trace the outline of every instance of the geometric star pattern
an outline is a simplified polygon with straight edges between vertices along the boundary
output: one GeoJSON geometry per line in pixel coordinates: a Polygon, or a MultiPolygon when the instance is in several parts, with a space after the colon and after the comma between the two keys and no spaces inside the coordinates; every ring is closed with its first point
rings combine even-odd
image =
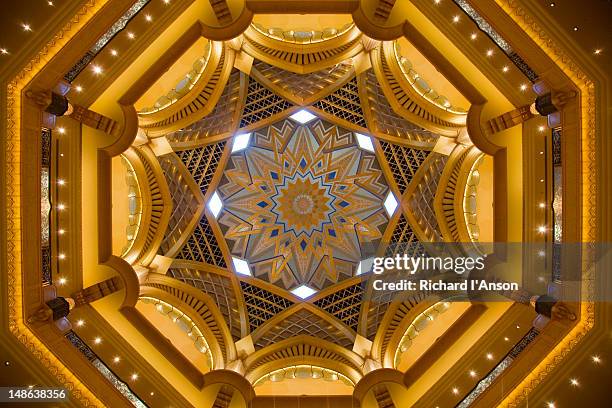
{"type": "Polygon", "coordinates": [[[388,188],[374,154],[358,148],[355,133],[318,118],[303,125],[289,118],[253,132],[249,147],[231,155],[218,190],[224,203],[224,210],[219,220],[232,254],[248,261],[255,275],[287,290],[303,284],[319,289],[353,276],[359,261],[368,256],[365,252],[377,247],[388,221],[383,205],[388,188]]]}

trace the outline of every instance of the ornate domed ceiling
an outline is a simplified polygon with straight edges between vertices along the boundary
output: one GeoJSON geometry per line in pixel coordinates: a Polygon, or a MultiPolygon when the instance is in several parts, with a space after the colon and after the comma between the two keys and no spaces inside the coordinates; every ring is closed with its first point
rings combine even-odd
{"type": "MultiPolygon", "coordinates": [[[[310,394],[321,395],[320,382],[341,383],[337,393],[358,397],[376,374],[392,375],[413,404],[425,395],[445,406],[466,402],[485,377],[463,375],[464,350],[469,349],[471,365],[484,346],[495,350],[474,371],[493,373],[499,357],[521,352],[539,333],[530,329],[534,315],[516,301],[484,306],[467,302],[448,303],[443,295],[426,290],[402,297],[372,288],[371,258],[434,254],[445,242],[466,244],[465,254],[480,253],[479,239],[520,240],[539,218],[530,208],[514,205],[525,197],[535,209],[548,174],[540,163],[524,171],[542,184],[527,190],[521,161],[525,151],[544,151],[543,126],[523,109],[534,99],[525,83],[538,76],[512,48],[503,48],[485,26],[488,36],[469,33],[450,41],[451,29],[428,19],[422,7],[440,23],[464,3],[382,2],[363,10],[360,1],[350,1],[352,12],[339,18],[314,16],[268,28],[269,18],[252,18],[275,2],[186,0],[173,2],[137,1],[115,25],[102,21],[109,31],[69,67],[53,67],[53,73],[65,72],[62,91],[74,111],[53,118],[42,139],[60,141],[61,150],[50,142],[45,146],[43,200],[44,214],[25,209],[23,220],[43,218],[45,287],[61,272],[56,285],[79,303],[62,330],[61,341],[76,347],[122,396],[138,403],[150,400],[165,406],[174,397],[185,404],[224,406],[237,391],[247,403],[257,393],[275,395],[284,389],[270,384],[309,378],[310,394]],[[51,154],[80,181],[74,193],[68,179],[50,190],[48,180],[54,178],[51,154]],[[137,372],[126,372],[136,366],[165,400],[142,394],[137,372]],[[469,43],[489,46],[481,61],[461,52],[469,43]],[[439,393],[450,377],[461,384],[461,392],[439,393]],[[133,29],[160,21],[157,32],[133,29]],[[126,364],[108,348],[118,343],[126,364]],[[502,64],[498,67],[480,68],[487,60],[502,64]],[[432,384],[418,385],[425,374],[432,384]],[[523,210],[531,218],[525,228],[523,210]],[[210,385],[225,384],[213,392],[210,385]]],[[[28,93],[23,118],[35,117],[49,84],[28,93]]],[[[393,387],[369,387],[369,399],[382,405],[393,387]]],[[[312,11],[325,2],[290,2],[312,11]]],[[[332,4],[345,13],[341,1],[332,4]]]]}
{"type": "MultiPolygon", "coordinates": [[[[173,119],[159,120],[165,109],[184,102],[189,95],[181,96],[178,102],[164,102],[154,123],[149,111],[141,113],[145,123],[153,123],[153,132],[163,134],[176,151],[158,158],[171,192],[173,209],[159,253],[174,259],[166,275],[196,287],[215,299],[236,341],[266,323],[254,336],[256,347],[303,334],[319,337],[350,348],[358,332],[373,340],[375,325],[385,307],[368,317],[368,309],[362,307],[363,293],[360,284],[360,262],[382,252],[391,241],[418,243],[415,227],[425,240],[442,238],[433,209],[433,198],[447,156],[431,152],[440,135],[401,117],[391,106],[373,69],[355,73],[354,62],[362,54],[364,40],[378,53],[384,53],[384,45],[364,39],[350,26],[336,34],[353,36],[329,47],[322,58],[352,46],[351,58],[338,61],[319,61],[316,66],[329,66],[310,73],[290,72],[284,60],[265,58],[276,65],[254,59],[249,74],[235,69],[217,81],[225,84],[209,114],[191,124],[180,118],[183,128],[165,133],[157,129],[170,126],[173,119]],[[411,226],[399,205],[400,199],[410,204],[408,208],[418,225],[411,226]],[[233,271],[229,277],[217,268],[233,271]],[[249,325],[240,324],[243,313],[249,325]],[[300,298],[309,298],[306,309],[300,298]],[[283,310],[284,320],[274,319],[283,310]],[[414,188],[402,199],[411,184],[414,188]]],[[[424,106],[416,109],[418,120],[435,130],[443,123],[447,132],[458,132],[449,121],[427,121],[438,107],[420,96],[405,78],[385,77],[384,81],[402,82],[424,106]]],[[[218,66],[204,67],[202,76],[218,71],[234,53],[228,46],[213,42],[211,62],[217,52],[218,66]]],[[[247,33],[262,35],[263,27],[247,33]]],[[[332,43],[339,37],[330,35],[332,43]]]]}

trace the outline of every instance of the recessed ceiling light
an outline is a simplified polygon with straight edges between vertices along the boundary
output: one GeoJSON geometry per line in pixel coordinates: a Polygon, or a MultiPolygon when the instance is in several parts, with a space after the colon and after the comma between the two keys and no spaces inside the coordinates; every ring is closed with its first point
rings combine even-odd
{"type": "Polygon", "coordinates": [[[357,276],[366,273],[370,272],[372,270],[374,259],[375,258],[371,257],[360,261],[357,267],[357,269],[355,275],[357,276]]]}
{"type": "MultiPolygon", "coordinates": [[[[61,260],[65,259],[66,257],[67,256],[63,253],[59,253],[61,254],[58,254],[58,258],[61,260]]],[[[62,279],[65,283],[65,278],[61,278],[60,281],[62,281],[62,279]]]]}
{"type": "Polygon", "coordinates": [[[32,31],[31,26],[29,24],[23,23],[22,26],[23,30],[27,32],[32,31]]]}
{"type": "Polygon", "coordinates": [[[5,48],[0,48],[0,53],[4,55],[7,55],[9,53],[7,49],[5,48]]]}
{"type": "Polygon", "coordinates": [[[60,179],[57,180],[57,184],[61,186],[65,185],[65,180],[60,178],[60,179]]]}
{"type": "Polygon", "coordinates": [[[83,90],[82,86],[77,85],[75,88],[76,92],[82,92],[83,90]]]}
{"type": "Polygon", "coordinates": [[[119,363],[121,359],[119,356],[115,356],[113,359],[114,364],[115,363],[119,363]]]}
{"type": "Polygon", "coordinates": [[[61,203],[57,205],[57,210],[63,211],[66,208],[64,204],[61,203]]]}
{"type": "Polygon", "coordinates": [[[155,395],[153,391],[151,393],[150,391],[150,396],[154,396],[155,395]]]}
{"type": "Polygon", "coordinates": [[[509,341],[509,338],[508,337],[504,337],[504,341],[509,341]]]}
{"type": "Polygon", "coordinates": [[[599,364],[601,362],[601,358],[599,356],[595,355],[596,356],[592,356],[592,361],[597,364],[599,364]]]}
{"type": "Polygon", "coordinates": [[[245,149],[248,145],[250,139],[251,133],[247,133],[243,134],[240,134],[235,136],[233,140],[232,151],[231,150],[232,153],[240,151],[245,149]]]}
{"type": "Polygon", "coordinates": [[[578,26],[574,26],[573,29],[573,31],[578,31],[579,27],[578,26]]]}
{"type": "Polygon", "coordinates": [[[521,84],[520,86],[520,90],[522,91],[526,91],[528,88],[529,87],[525,84],[521,84]]]}
{"type": "Polygon", "coordinates": [[[477,34],[476,33],[472,33],[470,37],[472,39],[470,40],[475,40],[477,38],[477,34]]]}
{"type": "Polygon", "coordinates": [[[597,55],[601,54],[603,50],[598,48],[599,49],[595,49],[594,52],[594,54],[597,55]]]}
{"type": "Polygon", "coordinates": [[[302,299],[305,299],[317,292],[313,289],[306,285],[302,285],[290,291],[294,294],[302,299]]]}
{"type": "Polygon", "coordinates": [[[242,259],[234,257],[232,257],[233,264],[235,269],[236,273],[247,276],[252,276],[252,275],[248,262],[242,259]]]}
{"type": "Polygon", "coordinates": [[[145,17],[146,21],[151,22],[152,20],[152,16],[147,14],[146,16],[145,14],[145,17]]]}
{"type": "Polygon", "coordinates": [[[134,39],[135,38],[135,34],[132,32],[128,32],[127,35],[130,39],[134,39]]]}
{"type": "Polygon", "coordinates": [[[65,285],[67,281],[66,278],[63,277],[59,279],[58,282],[59,285],[65,285]]]}
{"type": "Polygon", "coordinates": [[[455,395],[459,393],[458,387],[457,389],[456,387],[452,389],[452,393],[455,394],[455,395]]]}
{"type": "Polygon", "coordinates": [[[570,384],[575,387],[579,386],[579,383],[577,379],[576,378],[572,378],[571,380],[570,378],[570,384]]]}
{"type": "Polygon", "coordinates": [[[489,58],[490,57],[492,56],[494,52],[493,49],[488,49],[490,50],[487,50],[486,54],[489,58]]]}
{"type": "Polygon", "coordinates": [[[398,205],[398,203],[393,194],[393,193],[389,192],[384,202],[384,206],[389,216],[392,216],[396,209],[398,205]]]}
{"type": "Polygon", "coordinates": [[[94,343],[96,344],[100,344],[102,341],[103,340],[99,337],[97,337],[94,339],[94,343]]]}
{"type": "Polygon", "coordinates": [[[470,377],[474,378],[475,376],[476,378],[477,374],[474,370],[470,370],[469,373],[470,377]]]}
{"type": "Polygon", "coordinates": [[[504,66],[502,69],[503,72],[505,73],[509,71],[509,67],[508,66],[504,66]]]}
{"type": "Polygon", "coordinates": [[[488,353],[487,355],[486,353],[486,357],[488,360],[492,360],[493,359],[493,355],[492,353],[488,353]]]}
{"type": "Polygon", "coordinates": [[[77,320],[76,324],[78,327],[82,327],[85,323],[84,320],[80,319],[78,320],[77,320]]]}
{"type": "Polygon", "coordinates": [[[548,408],[556,408],[556,406],[554,402],[548,402],[547,405],[548,408]]]}
{"type": "Polygon", "coordinates": [[[137,373],[133,373],[131,376],[131,380],[135,381],[136,380],[138,379],[138,375],[137,373]]]}
{"type": "Polygon", "coordinates": [[[63,235],[65,232],[65,230],[63,229],[59,229],[58,232],[59,235],[63,235]]]}
{"type": "Polygon", "coordinates": [[[117,56],[118,54],[118,53],[115,49],[111,49],[110,52],[112,56],[117,56]]]}
{"type": "Polygon", "coordinates": [[[555,7],[555,3],[553,2],[552,2],[548,5],[551,7],[555,7]]]}
{"type": "Polygon", "coordinates": [[[47,2],[49,6],[53,6],[54,5],[53,1],[49,1],[47,2]]]}
{"type": "Polygon", "coordinates": [[[94,74],[98,75],[102,73],[103,72],[102,68],[98,65],[94,65],[93,64],[92,69],[94,73],[94,74]]]}
{"type": "Polygon", "coordinates": [[[434,0],[435,5],[436,4],[438,4],[442,1],[440,0],[434,0]]]}
{"type": "Polygon", "coordinates": [[[316,118],[316,116],[306,110],[301,110],[297,112],[290,116],[290,118],[302,124],[303,124],[307,123],[316,118]]]}
{"type": "Polygon", "coordinates": [[[541,257],[545,257],[546,253],[544,250],[540,250],[539,252],[538,250],[538,256],[541,257]]]}
{"type": "Polygon", "coordinates": [[[547,227],[543,225],[537,228],[537,231],[542,234],[546,233],[547,229],[547,227]]]}
{"type": "Polygon", "coordinates": [[[371,138],[365,135],[359,133],[355,133],[359,147],[365,150],[367,150],[371,152],[374,152],[374,147],[371,138]]]}
{"type": "Polygon", "coordinates": [[[164,0],[162,1],[166,4],[169,4],[170,2],[170,0],[164,0]]]}
{"type": "Polygon", "coordinates": [[[460,16],[459,15],[455,15],[452,20],[455,23],[459,22],[460,18],[460,16]]]}
{"type": "Polygon", "coordinates": [[[223,204],[217,192],[215,191],[211,197],[208,203],[208,207],[212,213],[216,219],[218,215],[223,207],[223,204]]]}

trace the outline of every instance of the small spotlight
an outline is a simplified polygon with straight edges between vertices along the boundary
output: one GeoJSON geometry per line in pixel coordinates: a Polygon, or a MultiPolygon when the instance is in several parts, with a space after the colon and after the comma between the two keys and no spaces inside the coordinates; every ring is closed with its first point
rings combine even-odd
{"type": "Polygon", "coordinates": [[[538,127],[538,131],[540,132],[544,132],[546,128],[545,126],[541,125],[538,127]]]}
{"type": "Polygon", "coordinates": [[[154,396],[156,394],[153,392],[154,391],[150,392],[150,396],[154,396]]]}
{"type": "Polygon", "coordinates": [[[60,127],[56,130],[58,130],[58,133],[63,134],[65,134],[66,131],[64,127],[60,127]]]}
{"type": "Polygon", "coordinates": [[[63,229],[59,229],[58,232],[59,235],[63,235],[65,232],[65,230],[63,229]]]}
{"type": "Polygon", "coordinates": [[[135,34],[132,32],[128,32],[127,34],[128,38],[133,39],[135,38],[135,34]]]}
{"type": "Polygon", "coordinates": [[[601,363],[601,358],[599,356],[595,355],[593,356],[592,357],[592,361],[597,364],[601,363]]]}
{"type": "Polygon", "coordinates": [[[64,204],[61,203],[57,205],[57,210],[63,211],[66,208],[64,204]]]}
{"type": "Polygon", "coordinates": [[[542,209],[546,207],[546,204],[544,202],[540,202],[542,203],[539,203],[539,208],[543,208],[542,209]]]}
{"type": "Polygon", "coordinates": [[[577,26],[575,26],[572,28],[574,32],[578,31],[579,29],[579,27],[577,26]]]}
{"type": "Polygon", "coordinates": [[[494,52],[493,49],[488,49],[486,53],[487,57],[491,57],[492,56],[494,52]]]}
{"type": "Polygon", "coordinates": [[[93,65],[92,69],[94,73],[94,74],[98,75],[102,73],[103,72],[102,68],[98,65],[93,65]]]}
{"type": "Polygon", "coordinates": [[[138,375],[137,373],[133,373],[131,376],[131,380],[135,381],[136,380],[138,379],[138,375]]]}
{"type": "Polygon", "coordinates": [[[58,258],[61,260],[65,259],[66,257],[67,256],[63,253],[59,253],[61,254],[58,254],[58,258]]]}
{"type": "Polygon", "coordinates": [[[111,49],[110,52],[112,56],[117,56],[118,54],[118,53],[115,49],[111,49]]]}
{"type": "Polygon", "coordinates": [[[579,386],[579,383],[577,379],[576,378],[572,378],[571,380],[570,378],[570,384],[575,387],[579,386]]]}
{"type": "Polygon", "coordinates": [[[80,86],[76,86],[75,89],[77,92],[82,92],[83,90],[84,89],[80,86]]]}
{"type": "Polygon", "coordinates": [[[101,343],[102,341],[103,340],[99,337],[97,337],[94,339],[94,343],[97,345],[101,343]]]}
{"type": "MultiPolygon", "coordinates": [[[[603,50],[598,48],[599,49],[595,49],[594,52],[595,55],[599,55],[601,54],[603,50]]],[[[4,50],[3,53],[5,53],[4,50]]]]}
{"type": "Polygon", "coordinates": [[[31,26],[28,24],[24,23],[23,25],[22,23],[22,27],[24,31],[28,32],[32,31],[31,26]]]}
{"type": "Polygon", "coordinates": [[[504,337],[504,341],[507,341],[505,342],[509,341],[509,338],[508,337],[504,337]]]}
{"type": "Polygon", "coordinates": [[[457,389],[456,387],[452,389],[452,393],[456,395],[459,393],[458,387],[457,389]]]}
{"type": "Polygon", "coordinates": [[[65,285],[67,283],[67,279],[63,277],[58,280],[58,284],[61,286],[65,285]]]}
{"type": "Polygon", "coordinates": [[[470,40],[475,40],[477,38],[477,34],[476,33],[472,33],[470,37],[472,39],[470,40]]]}
{"type": "Polygon", "coordinates": [[[478,375],[477,374],[474,370],[470,370],[469,373],[470,377],[474,378],[478,375]]]}
{"type": "Polygon", "coordinates": [[[4,55],[7,55],[9,53],[7,49],[5,48],[0,48],[0,53],[4,55]]]}
{"type": "Polygon", "coordinates": [[[526,84],[521,84],[520,86],[520,90],[524,92],[525,91],[529,88],[528,87],[526,84]]]}
{"type": "Polygon", "coordinates": [[[548,5],[551,7],[555,7],[555,3],[553,2],[552,2],[548,5]]]}
{"type": "Polygon", "coordinates": [[[452,20],[454,24],[455,23],[458,23],[460,19],[460,16],[459,15],[455,15],[452,20]]]}
{"type": "Polygon", "coordinates": [[[509,67],[508,66],[504,66],[502,69],[503,72],[506,73],[509,71],[509,67]]]}
{"type": "Polygon", "coordinates": [[[120,362],[121,358],[119,356],[115,356],[113,359],[113,362],[116,364],[120,362]]]}
{"type": "Polygon", "coordinates": [[[57,182],[57,184],[61,186],[65,185],[65,180],[63,179],[58,179],[57,182]]]}
{"type": "Polygon", "coordinates": [[[548,402],[547,405],[548,408],[556,408],[556,406],[554,402],[548,402]]]}
{"type": "Polygon", "coordinates": [[[82,327],[85,323],[84,320],[80,319],[78,320],[77,320],[76,324],[78,327],[82,327]]]}
{"type": "Polygon", "coordinates": [[[49,1],[47,2],[49,6],[54,6],[54,5],[53,1],[49,1]]]}
{"type": "Polygon", "coordinates": [[[493,360],[493,354],[491,353],[487,353],[486,356],[487,359],[489,360],[493,360]]]}
{"type": "Polygon", "coordinates": [[[537,228],[537,231],[542,234],[546,233],[547,231],[547,227],[543,225],[537,228]]]}
{"type": "Polygon", "coordinates": [[[163,0],[163,1],[166,5],[170,3],[170,0],[163,0]]]}
{"type": "Polygon", "coordinates": [[[145,20],[149,22],[153,21],[152,20],[152,16],[147,14],[146,16],[145,14],[145,20]]]}
{"type": "Polygon", "coordinates": [[[540,250],[539,252],[538,250],[538,256],[541,257],[545,257],[546,253],[544,250],[540,250]]]}

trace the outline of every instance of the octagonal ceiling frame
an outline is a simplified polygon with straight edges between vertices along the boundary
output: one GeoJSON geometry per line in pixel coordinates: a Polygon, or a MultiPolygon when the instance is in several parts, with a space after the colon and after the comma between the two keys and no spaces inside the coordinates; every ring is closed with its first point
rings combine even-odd
{"type": "MultiPolygon", "coordinates": [[[[594,100],[592,89],[589,90],[589,81],[584,75],[580,69],[574,66],[572,69],[568,68],[567,64],[562,63],[562,69],[569,75],[571,80],[579,86],[582,93],[581,98],[587,100],[594,100]]],[[[531,27],[518,17],[515,10],[506,7],[505,11],[516,21],[521,21],[521,28],[528,30],[531,32],[535,31],[531,27]]],[[[592,327],[587,324],[583,324],[578,328],[575,329],[579,331],[571,332],[576,334],[577,338],[584,336],[585,331],[588,331],[592,327]]],[[[472,136],[476,138],[483,134],[478,131],[479,124],[472,119],[468,121],[469,125],[477,132],[473,132],[472,136]]],[[[586,132],[590,134],[593,132],[593,127],[589,127],[587,120],[589,119],[583,117],[581,124],[582,128],[586,132]]],[[[551,46],[546,45],[545,52],[552,54],[564,54],[561,50],[556,48],[550,49],[551,46]]],[[[18,173],[14,172],[9,182],[9,186],[16,186],[10,183],[20,179],[18,173]]],[[[593,179],[589,175],[585,182],[588,186],[593,185],[597,182],[593,179]]],[[[587,210],[594,208],[586,198],[583,202],[587,210]]],[[[583,305],[583,311],[586,311],[587,315],[591,315],[595,312],[589,311],[589,305],[583,305]]],[[[15,280],[14,265],[10,265],[9,274],[15,280]]],[[[482,108],[472,108],[471,113],[478,115],[481,109],[482,108]]],[[[538,367],[539,371],[546,366],[550,366],[551,365],[547,362],[542,364],[538,367]]],[[[592,117],[594,114],[594,109],[586,112],[587,117],[592,117]]],[[[592,234],[595,227],[590,227],[592,228],[585,231],[586,234],[592,234]]],[[[568,347],[565,343],[559,352],[568,347]]],[[[9,169],[15,166],[15,163],[9,164],[9,169]]],[[[21,247],[16,247],[15,250],[19,253],[21,247]]],[[[586,153],[588,158],[588,152],[590,148],[586,147],[587,152],[586,153]]],[[[17,141],[19,141],[19,135],[17,132],[17,141]]],[[[483,138],[483,145],[487,145],[483,138]]],[[[13,202],[15,203],[19,203],[19,199],[13,202]]],[[[516,394],[513,394],[512,398],[516,398],[516,394]]],[[[13,112],[9,109],[9,115],[13,112]]],[[[533,387],[533,383],[527,387],[533,387]]],[[[120,265],[114,265],[114,267],[118,267],[120,265]]],[[[487,151],[492,149],[483,149],[487,151]]],[[[79,28],[83,26],[75,26],[79,28]]],[[[596,214],[592,215],[596,218],[596,214]]],[[[17,320],[17,324],[19,324],[19,320],[17,320]]],[[[19,166],[18,161],[16,166],[19,166]]],[[[18,98],[17,103],[20,102],[18,98]]],[[[521,387],[524,389],[525,385],[521,387]]],[[[590,106],[594,106],[592,103],[590,106]]],[[[492,150],[496,150],[494,147],[492,150]]],[[[21,330],[25,330],[22,327],[21,330]]],[[[488,146],[491,147],[490,143],[488,146]]],[[[12,197],[15,198],[14,194],[12,197]]],[[[14,228],[12,231],[15,232],[14,228]]],[[[534,382],[537,384],[538,381],[534,382]]],[[[89,16],[93,14],[88,14],[89,16]]]]}

